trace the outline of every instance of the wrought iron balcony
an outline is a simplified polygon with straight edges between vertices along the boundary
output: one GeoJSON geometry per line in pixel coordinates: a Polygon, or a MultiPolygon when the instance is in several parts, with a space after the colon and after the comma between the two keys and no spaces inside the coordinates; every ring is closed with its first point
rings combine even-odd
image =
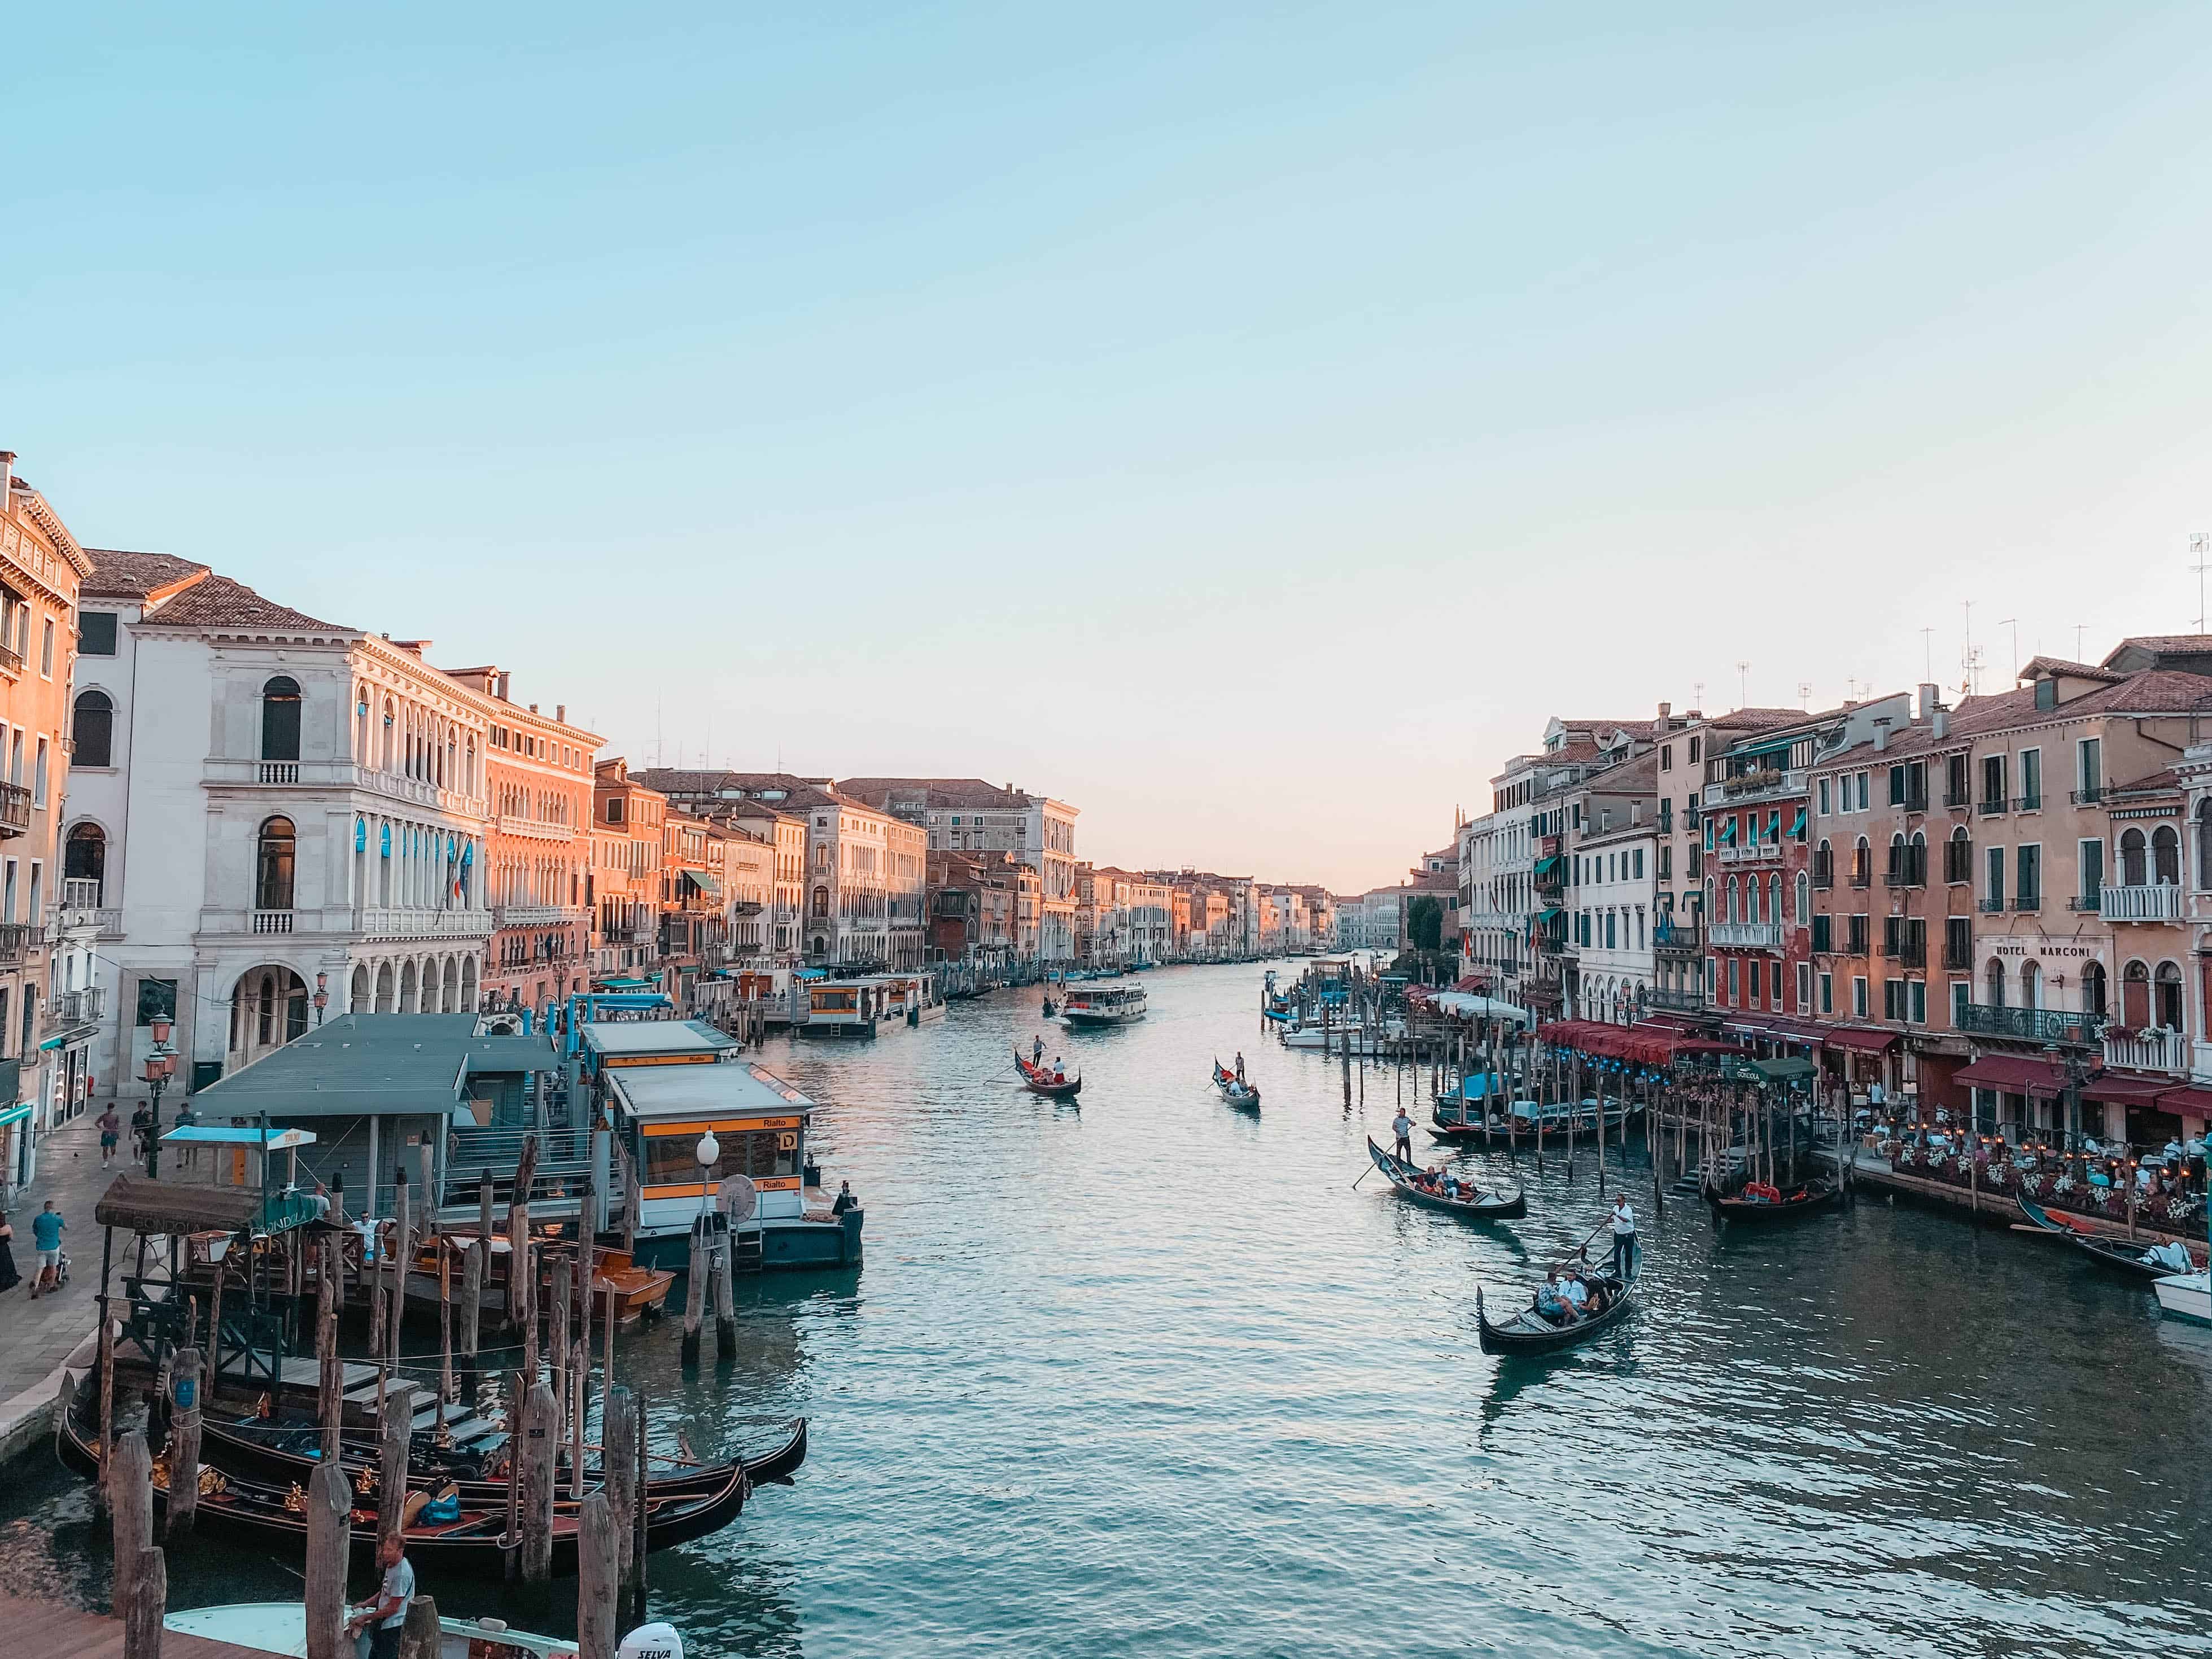
{"type": "Polygon", "coordinates": [[[2039,793],[2015,798],[2013,803],[2013,810],[2022,812],[2040,811],[2043,805],[2043,797],[2039,793]]]}
{"type": "Polygon", "coordinates": [[[15,783],[0,783],[0,838],[19,836],[27,834],[30,825],[33,805],[32,790],[27,786],[15,783]]]}
{"type": "Polygon", "coordinates": [[[1947,790],[1943,799],[1943,804],[1947,810],[1960,811],[1971,809],[1973,804],[1971,792],[1954,792],[1947,790]]]}
{"type": "Polygon", "coordinates": [[[2094,785],[2070,792],[2069,798],[2074,805],[2101,805],[2106,793],[2103,785],[2094,785]]]}
{"type": "Polygon", "coordinates": [[[14,966],[22,962],[32,939],[33,930],[28,923],[0,923],[0,966],[14,966]]]}
{"type": "Polygon", "coordinates": [[[1981,816],[2002,815],[2007,811],[2009,803],[2007,798],[1984,799],[1978,803],[1977,809],[1981,816]]]}
{"type": "Polygon", "coordinates": [[[1654,949],[1658,954],[1694,955],[1701,952],[1705,947],[1705,930],[1698,922],[1676,921],[1667,928],[1655,932],[1653,941],[1654,949]]]}
{"type": "Polygon", "coordinates": [[[2117,922],[2173,922],[2181,919],[2181,888],[2176,884],[2169,882],[2147,885],[2106,885],[2101,891],[2100,908],[2106,920],[2117,922]]]}
{"type": "Polygon", "coordinates": [[[2097,913],[2100,910],[2101,892],[2093,892],[2071,897],[2068,901],[2068,909],[2077,912],[2097,913]]]}
{"type": "Polygon", "coordinates": [[[1969,1002],[1962,1007],[1956,1028],[1967,1035],[1998,1037],[2039,1043],[2090,1047],[2099,1043],[2106,1022],[2102,1015],[2060,1010],[2021,1008],[1969,1002]]]}
{"type": "Polygon", "coordinates": [[[2000,897],[1984,897],[1978,902],[1978,909],[1984,914],[2001,914],[2007,908],[2005,899],[2000,897]]]}
{"type": "Polygon", "coordinates": [[[1814,888],[1823,890],[1832,889],[1833,884],[1833,854],[1832,850],[1815,849],[1811,857],[1811,874],[1812,884],[1814,888]]]}
{"type": "Polygon", "coordinates": [[[1654,987],[1644,993],[1645,1006],[1650,1009],[1691,1012],[1703,1012],[1708,1006],[1707,995],[1702,990],[1654,987]]]}

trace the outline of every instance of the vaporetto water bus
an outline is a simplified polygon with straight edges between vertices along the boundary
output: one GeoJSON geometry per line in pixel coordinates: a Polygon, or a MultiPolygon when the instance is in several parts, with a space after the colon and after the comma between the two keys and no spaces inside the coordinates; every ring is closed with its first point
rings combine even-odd
{"type": "Polygon", "coordinates": [[[1142,983],[1124,980],[1114,982],[1087,982],[1066,988],[1060,1016],[1072,1026],[1093,1028],[1128,1024],[1146,1018],[1147,995],[1142,983]]]}
{"type": "Polygon", "coordinates": [[[704,1208],[718,1208],[729,1218],[740,1265],[769,1268],[823,1268],[860,1265],[865,1211],[856,1206],[836,1214],[822,1172],[807,1157],[806,1137],[815,1103],[789,1083],[759,1065],[738,1059],[733,1039],[702,1022],[664,1020],[584,1025],[580,1036],[599,1103],[633,1164],[639,1207],[635,1256],[636,1265],[683,1272],[688,1267],[690,1229],[704,1208]],[[697,1154],[710,1133],[715,1143],[716,1162],[702,1170],[697,1154]]]}

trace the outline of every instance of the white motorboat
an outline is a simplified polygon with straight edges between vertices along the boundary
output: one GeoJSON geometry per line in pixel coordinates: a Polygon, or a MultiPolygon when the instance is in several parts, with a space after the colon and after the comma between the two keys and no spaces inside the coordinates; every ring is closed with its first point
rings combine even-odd
{"type": "MultiPolygon", "coordinates": [[[[307,1654],[305,1606],[301,1603],[269,1602],[227,1605],[169,1613],[162,1620],[167,1630],[251,1651],[301,1659],[307,1654]]],[[[509,1630],[499,1620],[471,1620],[441,1618],[440,1659],[545,1659],[579,1653],[577,1644],[509,1630]]]]}
{"type": "Polygon", "coordinates": [[[1370,1056],[1384,1052],[1387,1047],[1405,1036],[1404,1022],[1394,1019],[1385,1022],[1379,1034],[1364,1024],[1347,1027],[1342,1024],[1292,1024],[1283,1029],[1280,1038],[1287,1048],[1327,1052],[1334,1055],[1346,1052],[1347,1042],[1352,1054],[1370,1056]]]}
{"type": "Polygon", "coordinates": [[[2212,1270],[2164,1277],[2154,1281],[2153,1286],[2164,1316],[2200,1325],[2212,1326],[2212,1270]]]}
{"type": "Polygon", "coordinates": [[[1145,1018],[1147,1007],[1146,991],[1141,983],[1126,981],[1085,984],[1066,990],[1060,1016],[1073,1027],[1103,1027],[1127,1024],[1145,1018]]]}

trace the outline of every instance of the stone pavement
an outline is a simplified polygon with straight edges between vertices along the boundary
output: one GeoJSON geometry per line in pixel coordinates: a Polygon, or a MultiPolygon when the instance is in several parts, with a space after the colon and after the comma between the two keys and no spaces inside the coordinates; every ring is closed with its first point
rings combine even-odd
{"type": "MultiPolygon", "coordinates": [[[[100,1273],[100,1231],[92,1218],[94,1203],[125,1162],[120,1156],[115,1170],[101,1170],[93,1113],[88,1112],[46,1138],[40,1150],[40,1175],[19,1194],[8,1212],[15,1233],[12,1251],[23,1282],[0,1295],[0,1459],[44,1432],[45,1414],[58,1382],[58,1368],[94,1334],[100,1273]],[[49,1198],[56,1201],[68,1224],[63,1241],[71,1257],[72,1280],[60,1293],[30,1300],[28,1292],[36,1261],[30,1220],[49,1198]]],[[[126,1133],[120,1152],[127,1158],[129,1138],[126,1133]]]]}

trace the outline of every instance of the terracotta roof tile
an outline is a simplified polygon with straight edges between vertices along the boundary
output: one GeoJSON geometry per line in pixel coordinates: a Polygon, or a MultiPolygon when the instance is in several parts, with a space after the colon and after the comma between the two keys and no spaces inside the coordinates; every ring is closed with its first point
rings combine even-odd
{"type": "Polygon", "coordinates": [[[94,568],[82,586],[82,596],[144,599],[155,592],[209,574],[209,567],[167,554],[118,550],[86,549],[94,568]]]}
{"type": "Polygon", "coordinates": [[[149,621],[150,625],[170,627],[236,627],[313,630],[325,633],[359,633],[348,625],[325,622],[264,598],[254,590],[228,578],[211,573],[161,607],[149,621]]]}

